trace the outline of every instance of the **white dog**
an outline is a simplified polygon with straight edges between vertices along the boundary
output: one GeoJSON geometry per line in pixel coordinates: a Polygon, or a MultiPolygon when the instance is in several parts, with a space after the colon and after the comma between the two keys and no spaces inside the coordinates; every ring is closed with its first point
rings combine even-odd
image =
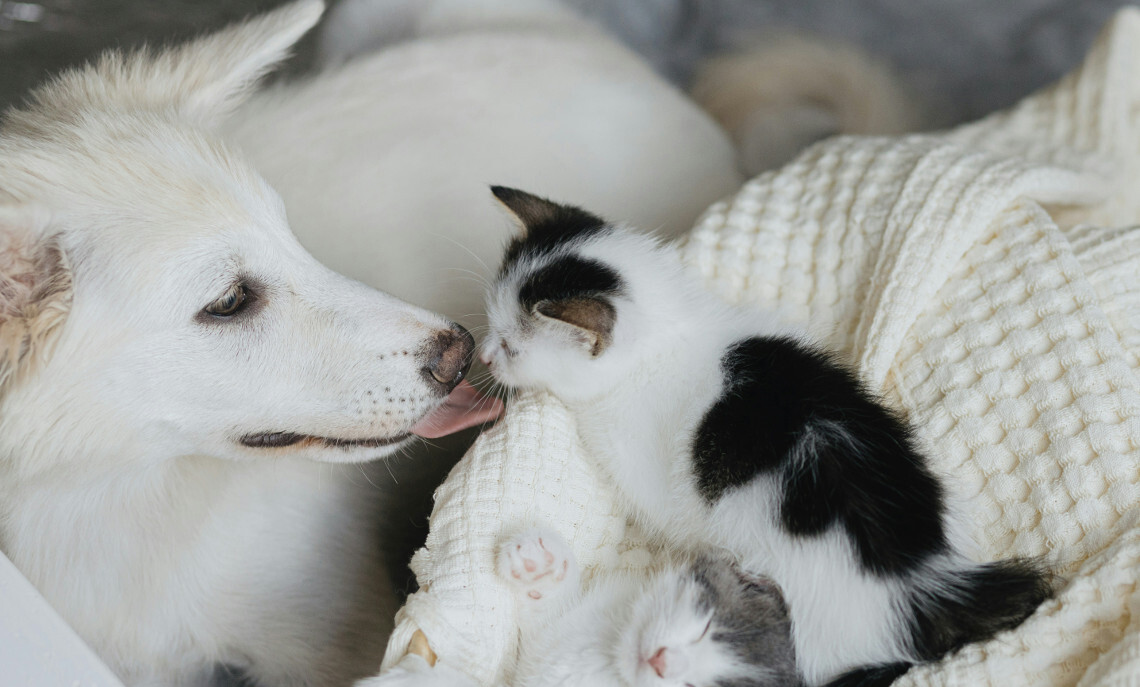
{"type": "Polygon", "coordinates": [[[252,86],[319,17],[320,0],[306,0],[159,56],[108,57],[40,89],[27,107],[7,114],[0,127],[0,547],[123,680],[132,684],[203,684],[223,665],[240,669],[261,685],[339,685],[376,670],[395,604],[377,552],[379,493],[349,464],[390,455],[421,436],[433,437],[489,420],[499,412],[461,379],[474,344],[448,320],[341,276],[318,263],[293,239],[290,223],[334,266],[438,308],[466,314],[481,294],[430,279],[434,270],[461,255],[433,236],[450,232],[491,258],[506,230],[482,187],[484,181],[524,184],[555,196],[579,198],[614,215],[682,228],[704,204],[735,186],[731,147],[710,123],[621,50],[587,31],[562,39],[548,25],[497,32],[476,28],[356,62],[310,83],[269,93],[234,113],[252,86]],[[285,189],[286,204],[255,169],[242,147],[285,189]]]}

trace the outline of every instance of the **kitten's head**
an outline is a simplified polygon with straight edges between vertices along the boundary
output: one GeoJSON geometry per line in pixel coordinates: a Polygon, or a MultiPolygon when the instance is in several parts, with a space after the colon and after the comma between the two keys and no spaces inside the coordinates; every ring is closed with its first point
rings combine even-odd
{"type": "Polygon", "coordinates": [[[617,644],[617,669],[632,687],[753,687],[801,684],[795,665],[789,616],[780,590],[772,581],[743,574],[736,566],[724,560],[703,557],[684,570],[670,569],[659,574],[635,601],[629,624],[617,644]]]}
{"type": "Polygon", "coordinates": [[[613,225],[579,208],[562,205],[513,189],[492,186],[493,193],[519,223],[521,233],[509,244],[502,266],[488,294],[487,305],[490,329],[479,356],[490,369],[498,380],[514,388],[549,389],[566,398],[589,397],[617,379],[645,334],[643,325],[651,311],[632,305],[641,301],[676,266],[664,257],[656,240],[613,225]]]}

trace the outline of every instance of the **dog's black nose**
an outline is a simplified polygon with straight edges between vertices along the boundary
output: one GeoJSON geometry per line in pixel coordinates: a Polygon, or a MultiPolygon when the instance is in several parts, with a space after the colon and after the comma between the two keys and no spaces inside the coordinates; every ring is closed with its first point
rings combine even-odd
{"type": "Polygon", "coordinates": [[[426,365],[423,370],[426,378],[444,394],[448,393],[462,380],[471,364],[475,347],[474,339],[466,329],[459,325],[453,323],[450,329],[437,334],[434,342],[428,345],[425,355],[426,365]]]}

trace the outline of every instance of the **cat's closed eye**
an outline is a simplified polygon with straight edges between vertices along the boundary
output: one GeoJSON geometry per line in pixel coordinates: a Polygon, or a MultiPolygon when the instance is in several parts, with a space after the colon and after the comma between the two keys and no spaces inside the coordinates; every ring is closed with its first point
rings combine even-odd
{"type": "Polygon", "coordinates": [[[703,630],[701,634],[694,640],[694,644],[698,643],[704,639],[708,634],[711,628],[713,619],[714,618],[710,617],[703,630]]]}
{"type": "Polygon", "coordinates": [[[502,351],[507,357],[514,357],[517,355],[517,351],[510,346],[506,340],[501,340],[499,343],[499,347],[502,351]]]}

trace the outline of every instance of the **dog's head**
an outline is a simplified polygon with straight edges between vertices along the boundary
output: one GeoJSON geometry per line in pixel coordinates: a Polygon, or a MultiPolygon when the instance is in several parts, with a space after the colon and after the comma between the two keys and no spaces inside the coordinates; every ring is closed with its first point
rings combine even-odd
{"type": "Polygon", "coordinates": [[[415,432],[429,437],[489,419],[497,409],[492,405],[463,414],[478,400],[462,378],[474,346],[469,335],[448,321],[341,276],[320,265],[293,239],[281,200],[240,155],[212,133],[216,124],[320,16],[321,2],[306,0],[174,50],[155,55],[105,56],[97,64],[69,72],[34,93],[26,107],[8,112],[0,125],[0,454],[32,470],[96,454],[125,461],[202,454],[238,459],[287,454],[332,461],[366,460],[393,452],[415,432]]]}

